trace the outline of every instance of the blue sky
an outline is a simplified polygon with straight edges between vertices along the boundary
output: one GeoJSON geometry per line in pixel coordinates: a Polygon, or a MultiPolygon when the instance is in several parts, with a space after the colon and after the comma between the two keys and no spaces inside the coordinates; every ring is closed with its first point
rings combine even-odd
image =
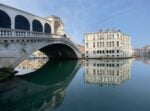
{"type": "Polygon", "coordinates": [[[120,29],[125,33],[130,35],[132,39],[132,43],[134,48],[139,48],[149,44],[150,46],[150,0],[0,0],[0,4],[1,3],[15,7],[26,11],[35,14],[39,16],[44,17],[51,15],[55,15],[60,17],[64,23],[65,27],[65,32],[69,34],[71,36],[72,40],[76,42],[76,43],[83,44],[83,38],[84,40],[83,34],[87,32],[95,32],[101,29],[106,29],[111,28],[120,29]]]}

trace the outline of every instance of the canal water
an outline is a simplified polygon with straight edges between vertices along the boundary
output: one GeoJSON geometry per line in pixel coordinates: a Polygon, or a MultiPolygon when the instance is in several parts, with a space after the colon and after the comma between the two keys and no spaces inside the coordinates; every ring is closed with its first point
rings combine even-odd
{"type": "Polygon", "coordinates": [[[16,69],[18,72],[15,76],[7,80],[0,82],[0,111],[150,111],[150,58],[140,58],[138,59],[122,59],[100,60],[83,60],[77,61],[73,60],[67,61],[49,61],[46,59],[33,59],[27,60],[20,64],[16,69]]]}

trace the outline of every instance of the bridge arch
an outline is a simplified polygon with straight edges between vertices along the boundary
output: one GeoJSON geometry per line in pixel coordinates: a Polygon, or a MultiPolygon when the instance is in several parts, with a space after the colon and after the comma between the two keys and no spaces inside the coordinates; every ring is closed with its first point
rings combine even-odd
{"type": "Polygon", "coordinates": [[[54,60],[63,59],[74,59],[78,58],[78,57],[74,49],[70,46],[64,43],[53,43],[55,44],[51,44],[44,47],[39,50],[46,54],[49,58],[50,59],[56,59],[54,60]]]}
{"type": "Polygon", "coordinates": [[[27,30],[30,31],[30,24],[28,20],[28,19],[21,15],[17,15],[15,18],[15,29],[27,30]]]}
{"type": "Polygon", "coordinates": [[[5,12],[1,10],[0,11],[0,28],[11,28],[11,20],[8,14],[5,12]]]}
{"type": "Polygon", "coordinates": [[[45,23],[44,26],[44,32],[47,33],[51,33],[51,26],[47,23],[45,23]]]}
{"type": "Polygon", "coordinates": [[[43,32],[43,27],[40,21],[34,19],[32,22],[32,27],[33,31],[42,32],[43,32]]]}

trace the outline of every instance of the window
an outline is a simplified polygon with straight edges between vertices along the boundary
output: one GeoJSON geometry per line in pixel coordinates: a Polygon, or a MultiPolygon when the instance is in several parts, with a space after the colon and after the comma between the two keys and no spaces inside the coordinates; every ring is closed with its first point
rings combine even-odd
{"type": "Polygon", "coordinates": [[[97,42],[97,47],[99,47],[99,42],[97,42]]]}
{"type": "Polygon", "coordinates": [[[119,34],[117,34],[118,39],[119,38],[119,34]]]}
{"type": "Polygon", "coordinates": [[[93,35],[93,40],[95,40],[95,35],[93,35]]]}
{"type": "Polygon", "coordinates": [[[119,70],[117,70],[117,76],[119,76],[119,70]]]}
{"type": "Polygon", "coordinates": [[[88,43],[86,43],[86,47],[88,48],[88,43]]]}
{"type": "Polygon", "coordinates": [[[117,50],[117,53],[119,53],[119,50],[117,50]]]}
{"type": "Polygon", "coordinates": [[[111,47],[111,42],[109,42],[109,47],[111,47]]]}
{"type": "Polygon", "coordinates": [[[117,47],[119,47],[119,41],[117,41],[117,47]]]}
{"type": "Polygon", "coordinates": [[[108,42],[107,43],[107,47],[109,47],[108,42]]]}
{"type": "Polygon", "coordinates": [[[112,34],[113,40],[114,38],[114,34],[112,34]]]}
{"type": "Polygon", "coordinates": [[[93,70],[93,75],[95,75],[95,71],[96,72],[94,68],[93,70]]]}
{"type": "Polygon", "coordinates": [[[93,48],[95,48],[95,42],[93,42],[93,48]]]}
{"type": "Polygon", "coordinates": [[[112,47],[114,47],[114,40],[112,43],[112,47]]]}
{"type": "Polygon", "coordinates": [[[86,71],[86,74],[89,74],[88,68],[86,71]]]}
{"type": "Polygon", "coordinates": [[[103,43],[101,41],[100,43],[100,47],[103,47],[103,43]]]}
{"type": "Polygon", "coordinates": [[[103,41],[103,48],[105,46],[103,41]]]}

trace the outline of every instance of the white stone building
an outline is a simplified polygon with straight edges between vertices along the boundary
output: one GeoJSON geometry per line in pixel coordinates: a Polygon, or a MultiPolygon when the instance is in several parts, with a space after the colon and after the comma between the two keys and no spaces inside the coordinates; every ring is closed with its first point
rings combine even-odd
{"type": "Polygon", "coordinates": [[[127,58],[132,56],[132,52],[131,39],[129,36],[123,33],[119,30],[117,31],[113,30],[109,31],[110,30],[104,31],[100,30],[99,32],[93,33],[87,33],[84,35],[85,51],[85,58],[127,58]]]}
{"type": "Polygon", "coordinates": [[[132,59],[112,59],[106,60],[108,59],[101,60],[97,60],[91,59],[93,60],[85,60],[85,70],[84,79],[85,83],[93,84],[108,85],[118,85],[124,81],[130,79],[131,73],[131,69],[132,59]]]}

